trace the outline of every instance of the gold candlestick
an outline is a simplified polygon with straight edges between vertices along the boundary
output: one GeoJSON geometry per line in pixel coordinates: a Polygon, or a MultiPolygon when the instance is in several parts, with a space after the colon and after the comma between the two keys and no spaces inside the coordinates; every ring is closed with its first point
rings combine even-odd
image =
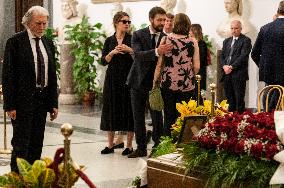
{"type": "Polygon", "coordinates": [[[64,142],[64,172],[66,176],[66,187],[68,188],[72,187],[70,185],[70,173],[69,169],[70,153],[70,141],[69,137],[71,136],[73,132],[73,128],[71,124],[67,123],[64,123],[61,127],[61,132],[64,137],[65,137],[64,142]]]}
{"type": "Polygon", "coordinates": [[[197,106],[201,105],[200,104],[200,82],[202,78],[201,75],[196,75],[197,85],[198,89],[197,98],[197,106]]]}
{"type": "Polygon", "coordinates": [[[215,83],[211,83],[210,85],[210,89],[211,95],[212,96],[211,99],[212,100],[211,107],[211,116],[213,117],[215,114],[215,109],[216,95],[216,84],[215,83]]]}

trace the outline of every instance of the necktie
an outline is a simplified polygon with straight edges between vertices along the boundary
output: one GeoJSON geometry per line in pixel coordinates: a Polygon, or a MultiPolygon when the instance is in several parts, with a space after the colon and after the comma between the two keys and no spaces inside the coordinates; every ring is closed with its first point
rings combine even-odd
{"type": "Polygon", "coordinates": [[[152,34],[151,38],[152,36],[151,41],[152,48],[155,48],[156,46],[156,42],[155,37],[156,39],[156,34],[152,34]]]}
{"type": "Polygon", "coordinates": [[[234,48],[236,42],[236,38],[235,40],[234,38],[231,44],[230,52],[229,53],[228,64],[230,64],[231,58],[233,54],[234,48]]]}
{"type": "Polygon", "coordinates": [[[36,44],[37,61],[37,84],[41,86],[41,88],[43,88],[45,84],[45,69],[44,58],[40,48],[39,43],[40,38],[35,38],[36,44]]]}

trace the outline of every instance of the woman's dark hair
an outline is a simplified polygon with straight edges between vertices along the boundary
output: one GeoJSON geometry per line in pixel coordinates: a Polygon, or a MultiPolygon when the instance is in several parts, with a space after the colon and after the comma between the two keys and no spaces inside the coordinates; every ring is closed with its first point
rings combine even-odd
{"type": "Polygon", "coordinates": [[[200,24],[192,24],[191,27],[190,31],[191,30],[193,32],[194,36],[197,40],[198,41],[204,40],[203,39],[203,37],[202,28],[200,24]]]}
{"type": "Polygon", "coordinates": [[[186,14],[182,13],[178,13],[180,14],[176,14],[174,18],[174,24],[173,33],[178,34],[185,35],[189,35],[190,28],[191,26],[191,22],[189,18],[186,14]]]}
{"type": "Polygon", "coordinates": [[[116,13],[113,18],[113,24],[115,29],[116,29],[116,25],[115,24],[119,23],[120,20],[125,16],[129,17],[129,16],[126,12],[120,11],[116,13]]]}
{"type": "Polygon", "coordinates": [[[166,14],[166,12],[163,8],[156,6],[157,7],[153,7],[149,12],[149,19],[152,18],[150,19],[154,19],[154,17],[158,14],[166,14]]]}

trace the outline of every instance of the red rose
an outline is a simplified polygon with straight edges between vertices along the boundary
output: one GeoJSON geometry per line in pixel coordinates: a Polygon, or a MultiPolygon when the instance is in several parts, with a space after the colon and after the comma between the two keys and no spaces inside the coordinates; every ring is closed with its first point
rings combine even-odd
{"type": "Polygon", "coordinates": [[[234,149],[234,152],[238,154],[240,154],[244,152],[245,141],[244,140],[240,140],[236,145],[234,149]]]}
{"type": "Polygon", "coordinates": [[[276,144],[268,144],[265,146],[265,150],[267,152],[265,152],[267,160],[268,159],[273,159],[273,157],[278,151],[276,144]]]}
{"type": "Polygon", "coordinates": [[[252,156],[256,158],[256,159],[260,159],[261,157],[263,147],[262,143],[256,143],[258,144],[254,144],[251,146],[251,150],[250,151],[252,156]]]}

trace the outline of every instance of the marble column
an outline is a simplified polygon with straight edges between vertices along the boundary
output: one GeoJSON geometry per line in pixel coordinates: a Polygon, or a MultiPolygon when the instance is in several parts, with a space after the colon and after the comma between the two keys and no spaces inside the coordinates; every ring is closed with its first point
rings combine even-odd
{"type": "MultiPolygon", "coordinates": [[[[0,34],[1,32],[0,39],[0,60],[2,59],[4,55],[4,51],[7,39],[11,37],[15,32],[15,12],[10,10],[15,10],[15,2],[10,0],[0,0],[0,34]]],[[[2,82],[2,63],[0,63],[0,85],[2,82]]]]}
{"type": "Polygon", "coordinates": [[[60,44],[60,86],[59,103],[62,104],[66,104],[71,105],[77,103],[77,101],[74,90],[74,86],[73,75],[72,70],[75,59],[75,57],[74,56],[70,54],[71,50],[71,44],[60,44]]]}

